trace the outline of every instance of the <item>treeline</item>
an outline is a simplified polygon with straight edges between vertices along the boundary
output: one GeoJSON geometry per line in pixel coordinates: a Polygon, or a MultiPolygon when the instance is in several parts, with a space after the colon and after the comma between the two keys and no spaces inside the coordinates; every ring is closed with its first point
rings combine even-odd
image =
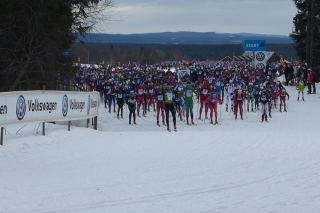
{"type": "MultiPolygon", "coordinates": [[[[234,44],[210,45],[170,44],[102,44],[92,43],[83,45],[78,43],[73,46],[71,51],[72,59],[77,62],[80,58],[80,63],[84,63],[107,64],[105,63],[113,64],[117,62],[124,63],[131,61],[145,63],[158,63],[162,61],[196,60],[220,60],[226,56],[238,56],[244,53],[242,45],[234,44]]],[[[282,56],[287,60],[298,60],[298,58],[295,54],[294,44],[267,44],[267,51],[273,51],[282,56]]]]}
{"type": "Polygon", "coordinates": [[[44,84],[49,89],[55,89],[60,76],[74,76],[74,72],[72,72],[72,62],[67,52],[78,39],[95,27],[96,20],[103,20],[108,18],[108,14],[104,12],[113,5],[113,0],[40,0],[0,0],[0,91],[29,90],[40,89],[44,84]]]}

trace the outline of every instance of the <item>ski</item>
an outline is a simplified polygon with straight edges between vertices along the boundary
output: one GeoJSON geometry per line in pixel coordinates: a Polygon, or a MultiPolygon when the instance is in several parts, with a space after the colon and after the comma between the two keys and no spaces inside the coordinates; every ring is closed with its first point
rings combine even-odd
{"type": "Polygon", "coordinates": [[[175,132],[177,132],[177,129],[174,129],[175,132]]]}
{"type": "Polygon", "coordinates": [[[156,125],[160,127],[160,124],[158,124],[156,125]]]}
{"type": "Polygon", "coordinates": [[[171,132],[171,130],[169,129],[166,130],[169,132],[171,132]]]}

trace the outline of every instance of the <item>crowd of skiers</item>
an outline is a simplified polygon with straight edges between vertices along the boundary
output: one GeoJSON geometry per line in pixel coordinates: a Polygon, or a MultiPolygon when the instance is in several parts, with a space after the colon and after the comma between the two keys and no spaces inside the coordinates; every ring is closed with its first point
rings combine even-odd
{"type": "Polygon", "coordinates": [[[118,65],[108,69],[102,70],[90,69],[88,84],[91,90],[99,91],[104,105],[109,111],[117,114],[117,118],[123,118],[123,107],[127,105],[129,112],[129,124],[136,124],[136,116],[147,116],[148,111],[154,111],[156,114],[156,124],[160,126],[160,116],[163,125],[167,126],[168,131],[170,131],[169,116],[173,117],[172,118],[174,130],[177,130],[176,121],[178,119],[185,122],[189,125],[195,124],[194,119],[210,119],[210,124],[219,124],[218,117],[218,105],[225,103],[225,111],[232,111],[234,115],[234,119],[243,119],[244,110],[261,112],[261,121],[268,121],[268,117],[271,118],[272,108],[281,111],[287,111],[287,101],[290,97],[285,88],[271,69],[277,69],[278,75],[284,74],[286,78],[286,83],[291,81],[292,85],[296,85],[298,92],[297,100],[299,101],[301,92],[301,97],[304,102],[304,87],[308,85],[308,94],[316,93],[314,84],[315,72],[305,64],[298,64],[294,82],[289,77],[286,72],[290,65],[282,67],[275,63],[268,65],[266,70],[256,69],[244,62],[221,63],[195,62],[191,63],[181,62],[180,63],[151,65],[141,66],[136,64],[132,65],[118,65]],[[178,69],[186,69],[190,70],[190,75],[178,76],[178,69]],[[193,113],[194,100],[199,103],[196,118],[193,113]],[[313,85],[313,93],[311,90],[313,85]]]}

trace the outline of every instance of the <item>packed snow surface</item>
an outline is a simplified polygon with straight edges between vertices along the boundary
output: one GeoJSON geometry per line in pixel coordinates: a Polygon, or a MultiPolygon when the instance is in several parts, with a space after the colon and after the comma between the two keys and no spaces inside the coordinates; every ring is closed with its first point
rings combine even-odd
{"type": "MultiPolygon", "coordinates": [[[[274,109],[268,123],[261,123],[259,112],[246,112],[243,120],[234,120],[232,113],[226,112],[224,103],[221,110],[221,125],[211,125],[208,120],[203,121],[195,120],[198,126],[189,126],[181,121],[177,121],[178,132],[168,132],[164,126],[157,127],[153,111],[149,112],[146,118],[137,118],[137,125],[128,125],[128,111],[124,111],[125,120],[119,120],[100,105],[100,109],[98,131],[85,128],[85,122],[72,122],[78,126],[72,126],[69,133],[65,125],[47,124],[47,136],[40,135],[39,123],[29,123],[25,126],[21,125],[7,126],[3,145],[0,149],[0,213],[84,212],[119,213],[206,213],[217,212],[221,213],[246,212],[320,212],[320,176],[319,103],[319,95],[305,95],[306,102],[297,102],[297,90],[293,87],[286,87],[290,95],[287,114],[274,109]]],[[[199,104],[195,103],[194,110],[195,116],[199,104]]]]}

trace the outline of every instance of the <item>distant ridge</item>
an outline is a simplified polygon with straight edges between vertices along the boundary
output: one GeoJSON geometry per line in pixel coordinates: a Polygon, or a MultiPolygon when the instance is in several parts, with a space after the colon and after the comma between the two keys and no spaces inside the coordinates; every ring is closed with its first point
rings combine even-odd
{"type": "Polygon", "coordinates": [[[228,33],[206,32],[162,32],[158,33],[154,33],[132,34],[100,34],[94,33],[88,34],[84,41],[90,43],[113,43],[122,44],[120,43],[133,44],[241,44],[243,40],[265,40],[269,43],[280,44],[284,44],[293,43],[292,39],[288,36],[276,35],[263,34],[243,33],[228,33]]]}

